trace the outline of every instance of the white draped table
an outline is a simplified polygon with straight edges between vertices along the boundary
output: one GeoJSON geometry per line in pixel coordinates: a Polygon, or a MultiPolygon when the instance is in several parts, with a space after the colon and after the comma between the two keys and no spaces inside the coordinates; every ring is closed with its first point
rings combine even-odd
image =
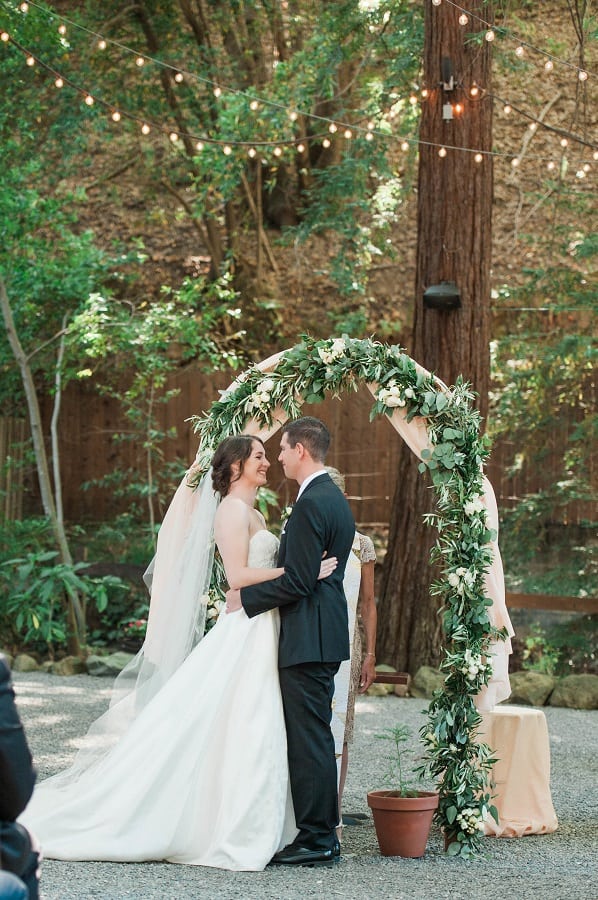
{"type": "Polygon", "coordinates": [[[550,787],[550,751],[546,718],[543,712],[536,708],[498,705],[493,710],[482,713],[483,722],[479,731],[479,740],[489,745],[498,759],[492,771],[492,779],[496,795],[492,801],[498,810],[499,824],[490,817],[486,823],[485,834],[499,837],[520,837],[525,835],[550,833],[557,829],[558,823],[552,801],[550,787]]]}

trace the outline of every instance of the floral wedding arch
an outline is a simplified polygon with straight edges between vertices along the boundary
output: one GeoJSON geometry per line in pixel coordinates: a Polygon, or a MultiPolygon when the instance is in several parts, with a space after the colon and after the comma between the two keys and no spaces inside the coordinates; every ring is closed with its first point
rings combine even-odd
{"type": "Polygon", "coordinates": [[[444,690],[437,692],[429,704],[428,721],[420,732],[425,751],[421,773],[438,780],[440,798],[437,820],[449,838],[448,853],[468,858],[481,848],[485,817],[495,814],[488,785],[493,761],[491,748],[475,740],[482,712],[509,695],[508,664],[512,631],[505,604],[502,568],[497,542],[498,519],[493,490],[482,469],[489,452],[486,438],[479,433],[480,416],[472,405],[473,393],[461,379],[450,389],[414,361],[398,346],[347,337],[323,340],[305,337],[300,344],[247,370],[213,403],[206,414],[191,418],[200,437],[200,450],[184,484],[194,486],[207,471],[214,448],[226,436],[242,432],[259,434],[264,440],[276,432],[288,418],[300,416],[302,402],[313,403],[367,385],[374,398],[370,419],[384,414],[421,461],[419,471],[429,470],[436,496],[437,511],[427,517],[427,524],[435,526],[439,534],[430,558],[439,563],[440,576],[430,587],[442,607],[446,651],[441,667],[445,675],[444,690]]]}

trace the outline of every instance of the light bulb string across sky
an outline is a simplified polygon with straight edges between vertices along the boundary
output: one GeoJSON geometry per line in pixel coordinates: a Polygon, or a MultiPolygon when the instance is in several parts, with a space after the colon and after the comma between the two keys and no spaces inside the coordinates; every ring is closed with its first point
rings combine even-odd
{"type": "MultiPolygon", "coordinates": [[[[344,122],[337,122],[332,119],[302,112],[302,116],[312,118],[328,126],[328,132],[301,137],[281,138],[277,140],[217,138],[205,135],[200,136],[154,122],[119,108],[115,104],[97,97],[93,93],[81,88],[72,80],[34,54],[7,33],[3,31],[2,40],[13,44],[26,58],[28,65],[36,63],[54,77],[56,86],[61,87],[66,84],[85,98],[85,102],[91,106],[96,102],[111,113],[112,119],[117,122],[123,118],[141,125],[143,133],[148,133],[152,128],[169,137],[173,143],[180,138],[195,141],[197,150],[202,149],[203,144],[211,144],[223,147],[225,154],[229,154],[233,145],[249,149],[249,156],[256,156],[255,148],[273,148],[276,155],[281,155],[283,147],[294,147],[300,152],[304,150],[307,142],[322,141],[324,147],[330,146],[329,133],[339,132],[348,140],[354,136],[354,132],[363,132],[367,140],[373,140],[374,136],[387,140],[392,139],[401,141],[401,150],[413,145],[429,143],[416,139],[403,137],[375,129],[372,122],[368,122],[367,128],[355,123],[349,126],[344,122]]],[[[467,148],[444,142],[429,145],[439,147],[441,155],[446,156],[446,149],[474,153],[477,163],[490,156],[511,159],[517,156],[512,152],[485,151],[474,148],[467,148]]],[[[590,147],[596,146],[580,138],[542,122],[537,124],[558,134],[566,134],[568,139],[590,147]]],[[[535,122],[534,117],[500,99],[506,108],[510,105],[518,114],[535,122]]],[[[278,108],[283,109],[289,113],[289,122],[295,121],[299,114],[277,104],[278,108]]],[[[116,42],[112,42],[121,49],[131,53],[136,52],[116,42]]],[[[235,89],[229,90],[248,99],[249,95],[235,89]]],[[[209,85],[213,83],[199,76],[192,76],[209,85]]],[[[98,34],[78,25],[96,39],[98,34]]],[[[252,96],[250,106],[259,101],[252,96]]],[[[172,71],[179,72],[175,67],[168,66],[172,71]]],[[[418,99],[411,96],[410,103],[418,99]]],[[[269,101],[259,100],[267,106],[269,101]]],[[[156,59],[158,65],[165,65],[156,59]]],[[[542,160],[546,157],[532,157],[542,160]]],[[[142,58],[137,53],[136,59],[142,58]]],[[[145,56],[144,61],[151,59],[145,56]]]]}
{"type": "MultiPolygon", "coordinates": [[[[245,98],[250,104],[258,104],[285,112],[291,117],[301,117],[311,119],[327,125],[334,124],[340,129],[360,129],[366,132],[373,130],[369,127],[359,126],[358,121],[367,121],[373,117],[362,110],[352,113],[355,122],[351,123],[333,120],[315,113],[289,107],[276,101],[264,98],[233,87],[216,82],[204,76],[192,73],[170,63],[136,50],[121,42],[107,37],[100,33],[40,5],[32,0],[17,5],[25,13],[29,7],[33,7],[51,18],[55,18],[75,29],[83,32],[91,37],[101,46],[111,45],[145,63],[149,62],[174,74],[175,81],[178,76],[194,80],[207,86],[218,96],[224,93],[245,98]]],[[[466,16],[473,18],[486,28],[511,37],[518,42],[518,47],[526,47],[549,59],[552,64],[556,62],[573,69],[587,77],[590,73],[521,39],[504,28],[496,28],[483,18],[450,0],[431,0],[436,7],[444,1],[466,16]]],[[[384,132],[378,135],[386,136],[384,132]]]]}
{"type": "MultiPolygon", "coordinates": [[[[590,77],[596,77],[596,73],[581,67],[532,44],[519,36],[504,26],[499,26],[488,21],[478,14],[458,4],[452,0],[432,0],[432,5],[436,7],[441,6],[443,2],[460,12],[463,18],[468,17],[483,26],[487,31],[512,40],[518,47],[538,54],[544,57],[554,66],[555,63],[576,71],[579,81],[585,81],[590,77]]],[[[460,23],[465,26],[467,22],[460,23]]]]}

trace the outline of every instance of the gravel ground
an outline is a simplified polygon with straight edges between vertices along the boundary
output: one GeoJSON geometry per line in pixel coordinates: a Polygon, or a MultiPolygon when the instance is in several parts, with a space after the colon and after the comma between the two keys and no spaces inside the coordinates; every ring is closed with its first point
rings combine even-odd
{"type": "MultiPolygon", "coordinates": [[[[91,897],[106,900],[182,900],[186,898],[209,898],[213,900],[305,900],[312,897],[351,900],[421,898],[427,900],[533,898],[537,900],[598,900],[596,786],[598,782],[596,753],[598,712],[546,707],[552,758],[552,794],[560,825],[557,833],[512,840],[487,838],[483,854],[470,863],[446,857],[438,828],[432,830],[424,859],[381,858],[366,800],[366,790],[382,787],[375,776],[384,769],[385,744],[374,737],[379,731],[400,721],[412,727],[413,760],[417,753],[417,730],[425,719],[425,701],[392,697],[361,697],[357,704],[355,740],[351,750],[344,805],[345,812],[367,814],[367,820],[345,828],[341,864],[331,869],[288,868],[274,867],[259,873],[237,873],[160,863],[134,864],[44,861],[42,869],[42,900],[86,900],[91,897]]],[[[41,779],[67,765],[89,723],[106,707],[110,681],[83,675],[66,678],[36,673],[13,673],[17,700],[41,779]]]]}

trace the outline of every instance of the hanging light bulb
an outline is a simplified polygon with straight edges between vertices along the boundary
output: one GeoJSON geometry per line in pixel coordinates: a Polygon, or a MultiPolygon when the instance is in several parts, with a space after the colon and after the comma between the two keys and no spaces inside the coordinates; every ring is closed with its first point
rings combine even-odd
{"type": "Polygon", "coordinates": [[[61,24],[58,28],[58,33],[62,35],[65,35],[67,30],[65,25],[63,24],[61,24]]]}
{"type": "Polygon", "coordinates": [[[459,17],[459,24],[463,26],[467,25],[469,21],[469,17],[464,13],[462,13],[459,17]]]}
{"type": "Polygon", "coordinates": [[[221,96],[222,92],[221,88],[217,86],[213,89],[213,93],[216,98],[218,98],[221,96]]]}
{"type": "Polygon", "coordinates": [[[94,97],[88,94],[85,98],[84,102],[91,107],[94,103],[94,97]]]}
{"type": "Polygon", "coordinates": [[[583,70],[579,70],[578,75],[578,79],[583,82],[587,80],[588,79],[588,75],[587,71],[583,70]]]}
{"type": "Polygon", "coordinates": [[[195,149],[199,152],[202,152],[204,148],[204,144],[202,141],[198,141],[195,145],[195,149]]]}
{"type": "Polygon", "coordinates": [[[547,168],[550,172],[551,171],[555,169],[555,165],[554,161],[549,161],[547,164],[547,168]]]}
{"type": "Polygon", "coordinates": [[[418,98],[413,94],[409,96],[409,103],[413,106],[415,106],[418,102],[418,98]]]}
{"type": "Polygon", "coordinates": [[[591,167],[589,163],[585,163],[582,168],[583,168],[584,172],[588,173],[590,171],[591,167]]]}
{"type": "Polygon", "coordinates": [[[505,115],[510,115],[511,111],[512,113],[512,108],[509,104],[505,104],[503,111],[505,115]]]}
{"type": "Polygon", "coordinates": [[[529,127],[529,130],[533,133],[536,131],[538,126],[537,123],[533,122],[531,122],[528,127],[529,127]]]}
{"type": "Polygon", "coordinates": [[[473,98],[477,97],[479,94],[479,87],[475,84],[473,85],[472,85],[469,91],[470,96],[473,98]]]}
{"type": "Polygon", "coordinates": [[[464,108],[462,103],[457,103],[453,106],[453,110],[455,114],[460,115],[463,111],[464,108]]]}
{"type": "Polygon", "coordinates": [[[423,99],[427,99],[429,95],[429,91],[427,88],[423,88],[421,92],[421,96],[423,99]]]}
{"type": "MultiPolygon", "coordinates": [[[[174,77],[175,82],[179,84],[183,82],[184,78],[183,74],[181,72],[177,72],[174,77]]],[[[216,94],[216,91],[214,92],[217,97],[220,94],[216,94]]]]}
{"type": "Polygon", "coordinates": [[[146,123],[144,123],[141,128],[141,130],[142,134],[146,135],[150,133],[150,126],[146,123]]]}
{"type": "Polygon", "coordinates": [[[112,121],[116,122],[120,121],[121,117],[121,115],[119,111],[115,110],[111,115],[112,121]]]}
{"type": "Polygon", "coordinates": [[[228,156],[231,155],[232,151],[232,150],[231,146],[227,145],[224,145],[223,150],[224,155],[228,156]]]}
{"type": "Polygon", "coordinates": [[[142,67],[144,65],[145,61],[144,57],[140,56],[138,56],[135,61],[135,62],[138,67],[142,67]]]}
{"type": "Polygon", "coordinates": [[[54,83],[57,88],[61,88],[64,86],[64,82],[62,78],[60,76],[56,78],[54,83]]]}
{"type": "Polygon", "coordinates": [[[594,160],[598,160],[598,150],[597,150],[593,152],[593,158],[594,160]]]}
{"type": "Polygon", "coordinates": [[[322,141],[323,148],[329,148],[331,145],[330,139],[326,138],[322,141]]]}
{"type": "Polygon", "coordinates": [[[522,58],[524,55],[524,47],[520,45],[515,50],[515,54],[518,58],[522,58]]]}
{"type": "Polygon", "coordinates": [[[1,31],[3,32],[0,35],[0,40],[3,42],[8,42],[10,38],[9,34],[5,31],[1,31]]]}
{"type": "Polygon", "coordinates": [[[252,147],[248,149],[248,156],[251,158],[255,158],[255,157],[257,154],[256,148],[252,147]]]}
{"type": "Polygon", "coordinates": [[[494,31],[490,29],[485,34],[485,41],[490,42],[494,41],[495,37],[495,33],[494,31]]]}
{"type": "Polygon", "coordinates": [[[481,153],[476,153],[474,156],[474,161],[477,163],[481,163],[483,159],[483,154],[481,153]]]}
{"type": "Polygon", "coordinates": [[[22,3],[21,3],[19,9],[20,7],[21,12],[26,13],[28,12],[29,7],[28,3],[24,2],[22,3]]]}
{"type": "Polygon", "coordinates": [[[372,141],[374,137],[373,133],[371,131],[367,131],[369,132],[366,132],[365,137],[366,141],[372,141]]]}
{"type": "Polygon", "coordinates": [[[100,39],[97,45],[100,50],[102,50],[106,49],[107,44],[105,40],[104,39],[100,39]]]}
{"type": "Polygon", "coordinates": [[[169,137],[169,138],[172,143],[176,143],[178,141],[179,137],[178,133],[174,132],[170,132],[169,137]]]}
{"type": "Polygon", "coordinates": [[[437,7],[441,5],[442,1],[443,0],[432,0],[432,4],[437,7]]]}
{"type": "Polygon", "coordinates": [[[295,112],[294,110],[289,113],[289,119],[294,122],[298,119],[298,115],[296,111],[295,112]]]}
{"type": "Polygon", "coordinates": [[[259,105],[258,101],[254,100],[252,100],[249,105],[249,106],[252,111],[256,111],[259,107],[259,105]]]}
{"type": "Polygon", "coordinates": [[[447,153],[447,151],[445,147],[441,147],[438,151],[438,156],[442,158],[446,157],[447,153]]]}
{"type": "Polygon", "coordinates": [[[330,123],[328,129],[330,133],[336,133],[337,129],[337,125],[334,123],[330,123]]]}
{"type": "Polygon", "coordinates": [[[296,148],[299,153],[303,153],[305,150],[305,146],[303,143],[299,143],[296,148]]]}
{"type": "Polygon", "coordinates": [[[402,151],[405,152],[409,150],[409,144],[407,141],[403,141],[400,146],[402,151]]]}
{"type": "Polygon", "coordinates": [[[282,149],[278,146],[274,148],[273,152],[276,157],[280,157],[282,154],[282,149]]]}
{"type": "Polygon", "coordinates": [[[35,60],[33,56],[29,56],[26,58],[26,62],[27,66],[32,67],[35,65],[35,60]]]}
{"type": "Polygon", "coordinates": [[[350,140],[353,136],[351,129],[345,129],[344,133],[344,137],[345,139],[350,140]]]}
{"type": "Polygon", "coordinates": [[[513,168],[517,168],[520,164],[520,160],[519,157],[514,157],[511,161],[511,165],[513,168]]]}
{"type": "Polygon", "coordinates": [[[561,147],[566,148],[568,145],[568,139],[566,138],[562,138],[560,141],[560,143],[561,147]]]}
{"type": "Polygon", "coordinates": [[[545,71],[549,72],[553,70],[554,66],[553,62],[550,58],[545,62],[544,67],[545,71]]]}

